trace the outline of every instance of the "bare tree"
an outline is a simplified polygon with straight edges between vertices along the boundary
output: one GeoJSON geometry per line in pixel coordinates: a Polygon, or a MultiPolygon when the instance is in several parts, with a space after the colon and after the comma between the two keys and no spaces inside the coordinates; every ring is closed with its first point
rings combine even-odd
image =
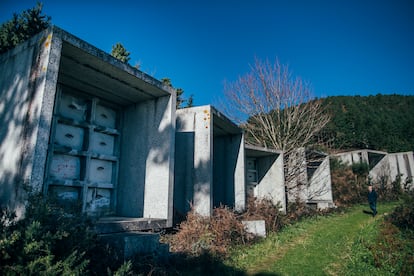
{"type": "Polygon", "coordinates": [[[325,113],[320,100],[312,98],[312,90],[310,84],[303,81],[298,77],[292,77],[287,66],[281,65],[278,60],[273,63],[256,59],[254,65],[251,66],[251,71],[234,82],[226,83],[224,88],[225,102],[223,108],[229,117],[238,123],[246,131],[246,141],[255,145],[276,149],[283,150],[286,158],[285,166],[289,166],[289,171],[285,167],[287,184],[292,178],[297,177],[304,163],[291,160],[296,156],[295,151],[299,148],[307,147],[311,145],[316,134],[318,134],[330,120],[329,114],[325,113]]]}

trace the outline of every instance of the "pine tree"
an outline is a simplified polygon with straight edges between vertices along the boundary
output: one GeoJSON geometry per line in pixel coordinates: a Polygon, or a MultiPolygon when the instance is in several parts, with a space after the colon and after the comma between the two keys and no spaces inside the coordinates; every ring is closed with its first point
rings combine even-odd
{"type": "Polygon", "coordinates": [[[0,54],[5,52],[23,42],[31,37],[36,34],[49,27],[51,23],[51,17],[42,14],[42,4],[38,3],[34,8],[24,11],[20,14],[14,14],[12,19],[4,23],[0,27],[0,54]]]}
{"type": "Polygon", "coordinates": [[[111,55],[116,58],[123,62],[128,63],[130,59],[130,54],[122,44],[118,42],[114,45],[112,47],[111,55]]]}

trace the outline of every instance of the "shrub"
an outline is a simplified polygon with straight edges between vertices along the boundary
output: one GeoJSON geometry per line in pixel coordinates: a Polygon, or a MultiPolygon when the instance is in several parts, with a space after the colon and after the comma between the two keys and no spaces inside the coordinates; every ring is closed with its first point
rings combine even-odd
{"type": "Polygon", "coordinates": [[[402,203],[398,206],[395,209],[391,215],[387,217],[390,222],[402,229],[405,229],[414,231],[414,191],[410,191],[402,195],[402,203]]]}
{"type": "Polygon", "coordinates": [[[352,167],[352,172],[359,177],[365,178],[368,176],[369,172],[369,164],[365,162],[360,162],[352,164],[351,169],[352,167]]]}
{"type": "Polygon", "coordinates": [[[6,209],[1,210],[0,225],[0,275],[100,275],[107,274],[107,271],[126,271],[129,267],[122,264],[123,260],[114,258],[113,251],[104,244],[100,242],[93,229],[93,222],[88,218],[80,213],[74,213],[70,215],[44,199],[42,195],[30,195],[28,201],[24,219],[17,220],[13,213],[6,209]]]}
{"type": "Polygon", "coordinates": [[[395,275],[414,275],[414,256],[413,252],[414,244],[414,237],[412,233],[403,233],[394,225],[386,221],[382,223],[380,232],[375,244],[370,247],[373,257],[375,266],[382,269],[382,270],[389,271],[395,275]]]}
{"type": "Polygon", "coordinates": [[[298,221],[304,218],[310,217],[314,217],[320,213],[317,209],[313,208],[305,203],[300,201],[295,201],[297,202],[290,202],[287,207],[287,220],[289,223],[293,223],[298,221]]]}
{"type": "Polygon", "coordinates": [[[88,222],[82,217],[69,217],[61,213],[59,209],[53,208],[44,201],[42,197],[37,195],[30,197],[26,211],[25,218],[17,221],[13,215],[7,210],[2,210],[0,241],[1,261],[0,274],[4,275],[13,274],[19,274],[23,275],[34,274],[62,275],[75,274],[82,274],[86,272],[89,261],[84,258],[87,248],[86,244],[90,242],[94,237],[88,227],[88,222]]]}
{"type": "Polygon", "coordinates": [[[357,203],[366,202],[366,194],[367,192],[365,178],[358,177],[353,171],[360,173],[365,170],[365,165],[359,165],[352,168],[344,164],[335,158],[331,158],[331,170],[332,190],[334,201],[337,206],[348,206],[357,203]]]}
{"type": "Polygon", "coordinates": [[[177,233],[171,236],[169,241],[172,251],[177,252],[183,252],[195,256],[207,252],[215,254],[226,254],[228,249],[232,245],[243,243],[246,238],[246,234],[243,225],[234,212],[227,207],[222,206],[213,210],[213,214],[210,218],[199,215],[192,209],[187,215],[187,219],[179,225],[179,229],[177,233]]]}
{"type": "Polygon", "coordinates": [[[266,199],[257,199],[253,197],[247,197],[247,207],[245,212],[243,213],[242,218],[244,220],[264,220],[266,225],[266,230],[269,231],[276,232],[280,230],[284,226],[289,223],[288,222],[286,215],[282,214],[280,210],[280,206],[273,204],[272,200],[266,199]]]}

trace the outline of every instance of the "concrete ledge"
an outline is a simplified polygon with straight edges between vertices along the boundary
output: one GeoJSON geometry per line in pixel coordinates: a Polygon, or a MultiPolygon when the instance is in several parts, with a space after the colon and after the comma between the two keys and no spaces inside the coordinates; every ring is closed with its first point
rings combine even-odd
{"type": "Polygon", "coordinates": [[[129,232],[149,230],[158,230],[162,229],[167,228],[167,219],[159,219],[139,218],[117,217],[104,217],[100,219],[96,222],[95,229],[98,234],[105,234],[116,233],[129,232]]]}
{"type": "Polygon", "coordinates": [[[106,243],[112,247],[116,250],[118,256],[122,256],[125,261],[137,254],[157,256],[157,257],[164,258],[168,256],[169,252],[169,247],[167,244],[163,244],[159,242],[159,234],[152,233],[134,232],[130,232],[126,233],[119,233],[105,234],[99,235],[102,241],[106,243]]]}

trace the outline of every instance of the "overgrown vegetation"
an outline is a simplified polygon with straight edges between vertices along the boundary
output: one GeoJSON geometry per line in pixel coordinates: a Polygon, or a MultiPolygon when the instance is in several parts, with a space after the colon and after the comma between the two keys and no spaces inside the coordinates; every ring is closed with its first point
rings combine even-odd
{"type": "Polygon", "coordinates": [[[342,275],[414,275],[414,249],[413,213],[409,210],[411,205],[407,205],[407,203],[413,203],[413,196],[411,193],[395,210],[385,216],[385,220],[377,220],[373,223],[368,225],[360,230],[358,237],[351,245],[351,251],[346,260],[338,272],[342,275]]]}
{"type": "Polygon", "coordinates": [[[338,158],[331,158],[330,161],[332,186],[332,190],[334,201],[337,206],[349,206],[360,203],[366,203],[367,199],[367,187],[369,183],[373,184],[379,196],[379,200],[388,201],[398,200],[407,191],[410,184],[409,180],[402,180],[400,175],[390,185],[386,185],[383,183],[372,183],[368,176],[369,168],[367,163],[356,163],[351,166],[343,163],[338,158]]]}
{"type": "MultiPolygon", "coordinates": [[[[355,172],[360,170],[356,165],[353,171],[352,167],[342,163],[339,159],[331,158],[330,160],[331,174],[332,188],[333,198],[336,206],[348,206],[359,203],[366,202],[366,179],[361,175],[358,176],[355,172]]],[[[360,167],[364,167],[363,165],[360,167]]]]}
{"type": "MultiPolygon", "coordinates": [[[[285,228],[277,234],[272,234],[266,239],[252,246],[237,248],[225,262],[228,265],[246,271],[248,275],[413,275],[413,240],[390,223],[383,222],[383,215],[373,218],[360,211],[365,205],[356,205],[351,208],[347,208],[344,212],[339,212],[328,216],[306,219],[285,228]]],[[[397,203],[390,203],[380,204],[379,209],[380,214],[388,213],[394,209],[397,203]]]]}
{"type": "Polygon", "coordinates": [[[287,214],[280,213],[280,206],[274,205],[271,201],[266,199],[259,200],[249,197],[246,211],[242,213],[237,213],[227,207],[223,206],[215,208],[211,217],[204,217],[197,214],[193,210],[188,213],[186,220],[181,223],[176,233],[166,238],[173,252],[183,252],[191,256],[201,256],[206,253],[219,257],[225,257],[233,247],[249,245],[255,242],[258,238],[246,232],[244,227],[241,221],[256,220],[264,220],[266,225],[266,229],[268,233],[275,233],[279,231],[284,227],[293,223],[305,217],[317,216],[320,212],[309,207],[302,203],[293,203],[289,205],[287,214]]]}
{"type": "Polygon", "coordinates": [[[398,227],[403,230],[411,231],[413,235],[414,231],[414,190],[410,190],[412,191],[407,192],[402,195],[402,202],[393,212],[388,218],[389,221],[398,227]]]}
{"type": "Polygon", "coordinates": [[[93,230],[93,224],[91,220],[79,213],[71,215],[66,214],[63,210],[46,201],[41,195],[33,195],[29,197],[24,219],[17,220],[14,214],[5,209],[1,210],[0,225],[0,275],[103,275],[110,271],[125,270],[125,266],[110,248],[100,242],[93,230]]]}

